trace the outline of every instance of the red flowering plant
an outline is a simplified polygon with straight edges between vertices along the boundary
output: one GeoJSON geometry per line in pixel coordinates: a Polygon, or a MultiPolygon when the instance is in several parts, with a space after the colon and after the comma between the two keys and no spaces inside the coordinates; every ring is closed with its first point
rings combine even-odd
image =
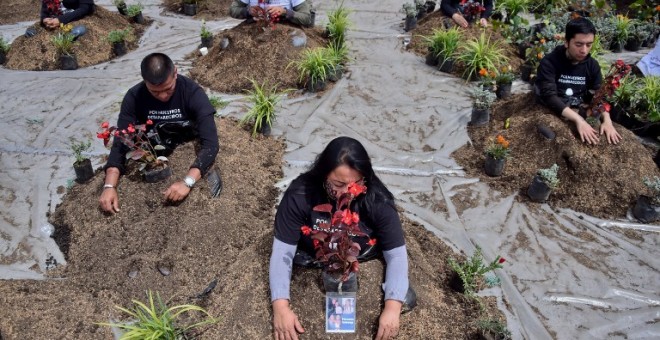
{"type": "Polygon", "coordinates": [[[139,170],[142,171],[151,169],[162,165],[169,160],[165,157],[161,156],[157,156],[156,151],[166,149],[161,145],[152,145],[150,139],[156,132],[148,131],[147,127],[153,125],[152,120],[147,120],[146,124],[134,125],[130,123],[126,129],[119,129],[115,126],[110,126],[108,122],[103,122],[100,127],[102,131],[97,133],[97,138],[102,139],[105,147],[108,147],[111,138],[118,138],[129,150],[126,155],[127,158],[141,163],[139,170]]]}
{"type": "Polygon", "coordinates": [[[480,17],[481,13],[486,10],[482,3],[478,1],[468,0],[461,0],[461,4],[463,7],[463,14],[468,21],[472,21],[480,17]]]}
{"type": "Polygon", "coordinates": [[[46,8],[47,14],[51,17],[56,17],[62,15],[60,0],[44,0],[44,4],[46,8]]]}
{"type": "Polygon", "coordinates": [[[610,112],[611,108],[611,101],[616,91],[620,86],[623,78],[629,74],[632,67],[621,60],[617,60],[612,65],[606,76],[603,80],[601,87],[595,93],[592,101],[591,112],[588,119],[598,121],[603,112],[610,112]]]}
{"type": "Polygon", "coordinates": [[[264,31],[268,28],[274,30],[276,23],[280,21],[279,15],[275,14],[271,14],[267,11],[266,4],[265,0],[259,0],[258,4],[255,8],[256,13],[253,15],[253,19],[259,24],[264,31]]]}
{"type": "MultiPolygon", "coordinates": [[[[301,230],[304,235],[311,235],[316,252],[316,259],[325,265],[325,269],[328,273],[341,274],[341,281],[346,282],[351,272],[357,272],[359,267],[357,258],[361,249],[360,245],[352,240],[353,236],[362,237],[369,236],[359,229],[359,213],[350,210],[351,203],[355,198],[367,191],[366,186],[358,183],[349,183],[347,192],[341,195],[337,200],[334,214],[332,204],[328,203],[315,206],[313,211],[331,214],[331,223],[320,223],[317,229],[313,229],[308,226],[302,226],[301,230]]],[[[376,244],[376,239],[370,239],[368,244],[372,246],[376,244]]]]}

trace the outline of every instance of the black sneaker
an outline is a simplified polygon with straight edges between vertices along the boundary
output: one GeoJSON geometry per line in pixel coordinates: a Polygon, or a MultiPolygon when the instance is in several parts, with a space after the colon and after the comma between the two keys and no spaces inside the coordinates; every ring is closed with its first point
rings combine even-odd
{"type": "Polygon", "coordinates": [[[27,38],[29,38],[37,34],[37,32],[36,28],[32,27],[30,27],[26,29],[24,36],[27,38]]]}

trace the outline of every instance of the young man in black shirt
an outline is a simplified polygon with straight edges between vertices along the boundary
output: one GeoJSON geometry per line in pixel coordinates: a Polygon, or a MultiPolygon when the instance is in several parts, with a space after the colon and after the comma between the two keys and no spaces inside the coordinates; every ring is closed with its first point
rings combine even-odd
{"type": "MultiPolygon", "coordinates": [[[[574,123],[581,140],[589,144],[598,144],[600,135],[585,120],[586,110],[580,110],[585,104],[589,104],[595,91],[601,86],[602,76],[598,62],[589,55],[596,33],[594,25],[587,18],[578,18],[568,22],[565,33],[565,45],[559,46],[549,54],[542,59],[538,68],[535,84],[535,94],[540,102],[552,110],[556,114],[574,123]]],[[[603,112],[600,133],[605,135],[609,143],[617,144],[621,140],[621,136],[614,128],[608,112],[603,112]]]]}
{"type": "MultiPolygon", "coordinates": [[[[200,142],[200,147],[195,160],[184,179],[171,185],[164,193],[164,199],[176,202],[184,199],[189,193],[196,181],[200,179],[214,162],[219,149],[218,137],[214,117],[215,111],[203,89],[189,78],[179,75],[172,61],[167,55],[160,53],[152,53],[144,58],[141,65],[141,72],[144,80],[130,89],[125,95],[121,107],[117,126],[119,130],[126,129],[129,124],[137,125],[144,124],[150,119],[156,127],[170,121],[175,124],[188,121],[193,128],[191,132],[200,142]]],[[[101,209],[107,212],[115,213],[119,211],[119,201],[116,189],[120,175],[125,172],[126,154],[129,150],[117,137],[113,143],[105,169],[106,175],[104,189],[99,200],[101,209]]]]}

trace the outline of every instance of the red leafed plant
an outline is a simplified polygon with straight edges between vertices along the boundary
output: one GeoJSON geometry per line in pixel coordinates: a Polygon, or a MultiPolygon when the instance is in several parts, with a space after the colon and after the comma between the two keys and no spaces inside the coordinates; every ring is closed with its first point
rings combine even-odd
{"type": "MultiPolygon", "coordinates": [[[[361,249],[360,245],[352,240],[351,236],[368,236],[359,229],[359,214],[350,210],[351,202],[358,196],[366,192],[366,186],[358,183],[349,183],[347,192],[341,195],[337,201],[334,214],[332,204],[328,203],[315,206],[313,210],[319,212],[331,214],[331,222],[318,224],[318,229],[313,229],[307,226],[302,226],[301,231],[306,235],[311,235],[316,252],[316,257],[318,261],[324,264],[327,272],[342,275],[341,280],[346,282],[351,272],[357,272],[359,267],[357,259],[361,249]]],[[[375,239],[371,239],[368,245],[375,245],[375,239]]]]}
{"type": "Polygon", "coordinates": [[[131,159],[142,163],[140,171],[144,170],[149,166],[152,168],[163,163],[160,162],[167,162],[167,158],[163,157],[157,157],[156,150],[164,150],[165,148],[161,145],[152,145],[149,139],[154,133],[147,131],[147,126],[154,124],[151,120],[147,120],[146,124],[135,125],[129,124],[127,128],[121,130],[114,126],[110,126],[108,122],[103,122],[100,127],[103,130],[97,134],[97,138],[102,139],[107,148],[111,138],[119,138],[122,143],[130,149],[126,155],[126,159],[131,159]]]}
{"type": "Polygon", "coordinates": [[[48,15],[55,16],[59,16],[62,14],[61,9],[60,0],[44,0],[44,3],[47,10],[48,15]]]}
{"type": "Polygon", "coordinates": [[[268,28],[274,30],[276,26],[275,26],[278,21],[279,23],[279,16],[276,14],[272,15],[268,13],[267,9],[265,7],[265,3],[263,0],[259,0],[259,5],[255,9],[256,13],[253,18],[262,28],[264,31],[268,28]]]}
{"type": "Polygon", "coordinates": [[[607,100],[612,97],[615,91],[620,85],[621,79],[628,75],[632,67],[621,60],[618,60],[613,63],[604,80],[601,86],[596,92],[593,99],[591,115],[595,118],[599,118],[603,112],[610,112],[611,105],[607,100]]]}
{"type": "Polygon", "coordinates": [[[465,17],[470,18],[476,18],[481,15],[480,14],[486,10],[484,6],[478,1],[468,0],[464,0],[460,2],[463,6],[463,13],[465,17]]]}

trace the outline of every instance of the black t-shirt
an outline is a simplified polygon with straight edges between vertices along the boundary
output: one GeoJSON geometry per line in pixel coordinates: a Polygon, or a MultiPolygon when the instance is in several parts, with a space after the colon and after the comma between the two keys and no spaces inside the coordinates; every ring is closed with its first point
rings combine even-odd
{"type": "MultiPolygon", "coordinates": [[[[130,124],[145,124],[147,120],[152,120],[155,126],[161,122],[189,121],[193,123],[196,134],[200,141],[200,149],[197,154],[197,158],[191,167],[198,168],[203,174],[214,161],[219,149],[219,145],[214,116],[215,110],[203,89],[192,80],[182,75],[177,75],[175,91],[168,102],[163,102],[151,95],[143,81],[131,88],[126,94],[123,100],[117,124],[118,129],[125,129],[130,124]]],[[[105,169],[112,166],[118,168],[121,173],[125,172],[126,154],[129,150],[119,139],[115,137],[105,169]]]]}
{"type": "Polygon", "coordinates": [[[592,96],[590,90],[594,91],[601,87],[602,76],[598,62],[589,56],[584,60],[575,64],[570,61],[566,55],[566,46],[560,45],[542,59],[538,68],[537,77],[535,83],[537,93],[555,114],[561,114],[564,108],[569,107],[575,107],[582,103],[589,103],[592,96]]]}
{"type": "MultiPolygon", "coordinates": [[[[314,229],[318,228],[319,223],[330,223],[330,213],[314,212],[313,208],[317,205],[327,203],[336,203],[330,201],[321,185],[307,185],[300,177],[293,181],[290,187],[286,190],[278,208],[275,219],[275,236],[278,240],[291,245],[295,245],[311,254],[315,253],[311,237],[302,234],[301,227],[305,225],[314,229]]],[[[375,238],[377,247],[381,250],[388,250],[405,245],[404,235],[398,213],[395,208],[393,202],[377,202],[372,212],[359,211],[357,201],[365,198],[362,194],[353,203],[351,209],[359,214],[360,218],[359,226],[362,232],[366,233],[369,237],[353,237],[354,241],[358,243],[363,251],[369,248],[367,244],[370,238],[375,238]]]]}

